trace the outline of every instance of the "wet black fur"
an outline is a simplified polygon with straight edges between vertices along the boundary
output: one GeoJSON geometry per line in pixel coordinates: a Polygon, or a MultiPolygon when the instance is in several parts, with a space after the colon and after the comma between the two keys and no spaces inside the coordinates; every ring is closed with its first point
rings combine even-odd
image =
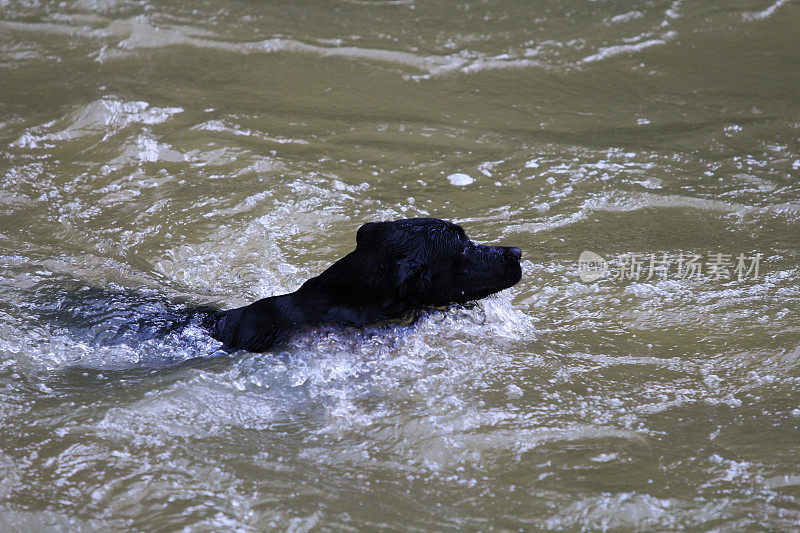
{"type": "Polygon", "coordinates": [[[334,325],[364,326],[384,320],[400,317],[409,311],[477,300],[516,284],[521,278],[520,258],[522,254],[518,248],[475,244],[469,240],[461,226],[431,217],[364,224],[357,232],[355,249],[319,275],[308,280],[295,292],[263,299],[246,306],[209,315],[203,323],[213,337],[223,343],[226,348],[262,352],[299,330],[311,326],[334,325]]]}

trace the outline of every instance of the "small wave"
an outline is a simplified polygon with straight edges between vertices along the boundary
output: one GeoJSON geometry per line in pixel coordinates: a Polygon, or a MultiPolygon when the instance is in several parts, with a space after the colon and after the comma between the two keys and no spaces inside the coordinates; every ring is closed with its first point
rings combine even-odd
{"type": "Polygon", "coordinates": [[[673,32],[667,32],[662,38],[656,39],[651,39],[643,42],[632,44],[619,45],[608,47],[600,48],[598,52],[582,59],[580,63],[590,63],[610,58],[618,55],[635,53],[650,47],[660,45],[664,45],[677,35],[673,32]]]}
{"type": "MultiPolygon", "coordinates": [[[[241,53],[270,53],[290,52],[311,54],[323,57],[339,57],[347,59],[383,62],[421,70],[428,74],[422,78],[458,71],[467,73],[485,70],[536,66],[545,67],[538,60],[517,58],[508,54],[492,56],[464,51],[448,55],[420,55],[403,51],[347,46],[320,46],[286,38],[273,38],[255,42],[226,42],[207,32],[198,33],[195,29],[175,26],[160,28],[149,24],[143,16],[123,21],[115,21],[104,30],[95,30],[86,36],[123,37],[116,45],[117,51],[105,48],[98,56],[98,62],[112,58],[121,50],[131,51],[140,49],[159,48],[179,45],[241,53]]],[[[58,33],[70,33],[66,27],[58,27],[58,33]]]]}
{"type": "Polygon", "coordinates": [[[651,495],[624,492],[593,497],[587,497],[565,507],[544,522],[546,528],[555,530],[570,529],[598,529],[604,531],[611,530],[669,529],[673,524],[675,510],[680,507],[680,500],[658,498],[651,495]]]}
{"type": "Polygon", "coordinates": [[[746,21],[751,21],[762,20],[767,18],[773,15],[782,7],[790,1],[788,0],[778,0],[767,8],[761,11],[755,12],[747,12],[742,14],[742,19],[746,21]]]}
{"type": "Polygon", "coordinates": [[[644,16],[642,12],[637,10],[633,10],[628,12],[616,15],[610,18],[609,23],[613,24],[626,22],[640,18],[644,16]]]}
{"type": "Polygon", "coordinates": [[[84,520],[80,519],[69,513],[62,514],[51,511],[30,511],[3,509],[0,513],[0,531],[29,531],[52,532],[69,531],[75,533],[87,533],[102,530],[112,530],[125,527],[119,521],[91,518],[84,520]]]}
{"type": "Polygon", "coordinates": [[[183,112],[181,107],[154,107],[143,101],[123,101],[114,97],[107,97],[86,104],[59,120],[53,121],[30,129],[11,144],[15,147],[34,149],[43,144],[70,140],[93,135],[100,135],[104,141],[131,124],[153,125],[162,123],[170,119],[173,115],[183,112]]]}
{"type": "Polygon", "coordinates": [[[225,120],[210,120],[191,128],[194,130],[201,130],[215,132],[222,132],[231,134],[236,136],[249,137],[256,137],[262,140],[279,144],[295,144],[308,145],[309,141],[302,139],[295,139],[291,138],[270,136],[236,124],[231,124],[226,121],[225,120]]]}
{"type": "MultiPolygon", "coordinates": [[[[416,81],[454,73],[471,74],[493,70],[533,68],[548,69],[558,66],[533,57],[538,55],[537,51],[528,49],[522,52],[511,49],[495,54],[464,49],[450,54],[434,54],[424,55],[407,51],[342,45],[340,40],[330,40],[331,45],[313,44],[286,37],[277,37],[251,42],[230,41],[212,32],[187,26],[173,25],[156,26],[143,15],[128,19],[112,21],[106,27],[76,26],[60,23],[0,22],[0,26],[16,31],[54,34],[98,40],[105,43],[94,55],[96,61],[101,62],[127,56],[129,52],[175,46],[188,46],[242,54],[265,53],[296,53],[314,55],[324,58],[338,58],[391,64],[401,68],[418,70],[424,74],[406,74],[404,78],[416,81]]],[[[648,39],[650,32],[628,39],[622,39],[622,44],[600,47],[595,52],[574,63],[567,62],[560,66],[568,68],[591,63],[620,55],[636,53],[653,46],[663,45],[675,38],[675,32],[669,31],[658,37],[648,39]],[[629,43],[633,39],[647,39],[637,43],[629,43]]],[[[630,11],[613,17],[607,24],[614,24],[644,17],[640,11],[630,11]]],[[[669,27],[669,21],[678,16],[676,11],[680,2],[674,2],[659,27],[669,27]]],[[[564,44],[554,42],[560,49],[564,44]]]]}
{"type": "Polygon", "coordinates": [[[383,6],[406,5],[413,4],[415,0],[343,0],[345,2],[361,6],[383,6]]]}
{"type": "Polygon", "coordinates": [[[18,22],[4,20],[0,22],[0,27],[10,31],[15,31],[27,33],[37,33],[70,36],[97,37],[104,37],[108,34],[102,29],[91,29],[84,26],[75,26],[67,24],[51,22],[18,22]]]}
{"type": "Polygon", "coordinates": [[[40,23],[0,22],[0,26],[16,31],[74,36],[109,41],[93,56],[100,63],[122,56],[125,52],[174,46],[191,46],[245,54],[260,53],[304,53],[326,58],[331,57],[387,63],[422,71],[427,74],[407,77],[414,81],[455,72],[469,73],[510,68],[514,69],[532,67],[547,68],[547,64],[535,59],[520,57],[507,53],[492,55],[477,52],[463,51],[446,55],[420,55],[405,51],[349,46],[319,46],[288,38],[273,38],[255,42],[227,42],[210,32],[179,26],[156,27],[148,23],[145,17],[139,16],[131,19],[111,22],[106,28],[89,28],[56,23],[40,23]],[[110,43],[119,38],[115,46],[110,43]]]}
{"type": "Polygon", "coordinates": [[[628,194],[621,197],[601,196],[585,200],[577,211],[551,218],[542,222],[529,222],[509,224],[506,228],[506,233],[516,233],[525,232],[536,233],[574,224],[584,221],[593,213],[602,212],[631,212],[650,208],[663,209],[692,209],[696,210],[729,213],[736,215],[744,222],[759,219],[765,212],[781,216],[788,222],[796,223],[800,222],[800,205],[796,202],[788,202],[763,206],[755,206],[739,203],[695,197],[674,195],[662,195],[646,192],[638,194],[628,194]]]}

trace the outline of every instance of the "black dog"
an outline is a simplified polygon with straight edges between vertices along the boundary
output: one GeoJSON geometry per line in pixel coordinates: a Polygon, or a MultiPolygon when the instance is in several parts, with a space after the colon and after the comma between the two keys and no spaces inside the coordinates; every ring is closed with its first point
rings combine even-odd
{"type": "Polygon", "coordinates": [[[431,217],[365,224],[357,232],[356,249],[332,265],[321,274],[307,281],[294,293],[262,299],[247,306],[208,315],[202,325],[228,349],[242,349],[254,352],[264,351],[277,342],[287,339],[292,333],[308,326],[337,325],[362,326],[400,317],[409,311],[477,300],[516,284],[521,279],[520,248],[482,245],[471,243],[461,226],[431,217]]]}

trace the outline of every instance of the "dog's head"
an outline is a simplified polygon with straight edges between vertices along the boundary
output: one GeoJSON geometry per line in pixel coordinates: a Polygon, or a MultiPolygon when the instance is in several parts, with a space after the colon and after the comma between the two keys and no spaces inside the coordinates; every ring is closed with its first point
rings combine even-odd
{"type": "Polygon", "coordinates": [[[516,284],[521,279],[520,252],[519,248],[474,244],[461,227],[450,222],[431,218],[419,218],[366,224],[357,231],[357,249],[333,265],[319,276],[308,281],[303,288],[341,294],[350,304],[376,306],[391,315],[419,308],[466,302],[482,298],[516,284]]]}

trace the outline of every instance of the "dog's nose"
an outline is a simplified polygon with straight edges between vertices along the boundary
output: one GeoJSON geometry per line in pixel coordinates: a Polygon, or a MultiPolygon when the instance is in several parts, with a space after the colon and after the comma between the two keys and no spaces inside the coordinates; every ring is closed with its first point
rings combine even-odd
{"type": "Polygon", "coordinates": [[[521,251],[519,248],[515,247],[510,247],[509,250],[512,256],[518,260],[521,258],[521,251]]]}

